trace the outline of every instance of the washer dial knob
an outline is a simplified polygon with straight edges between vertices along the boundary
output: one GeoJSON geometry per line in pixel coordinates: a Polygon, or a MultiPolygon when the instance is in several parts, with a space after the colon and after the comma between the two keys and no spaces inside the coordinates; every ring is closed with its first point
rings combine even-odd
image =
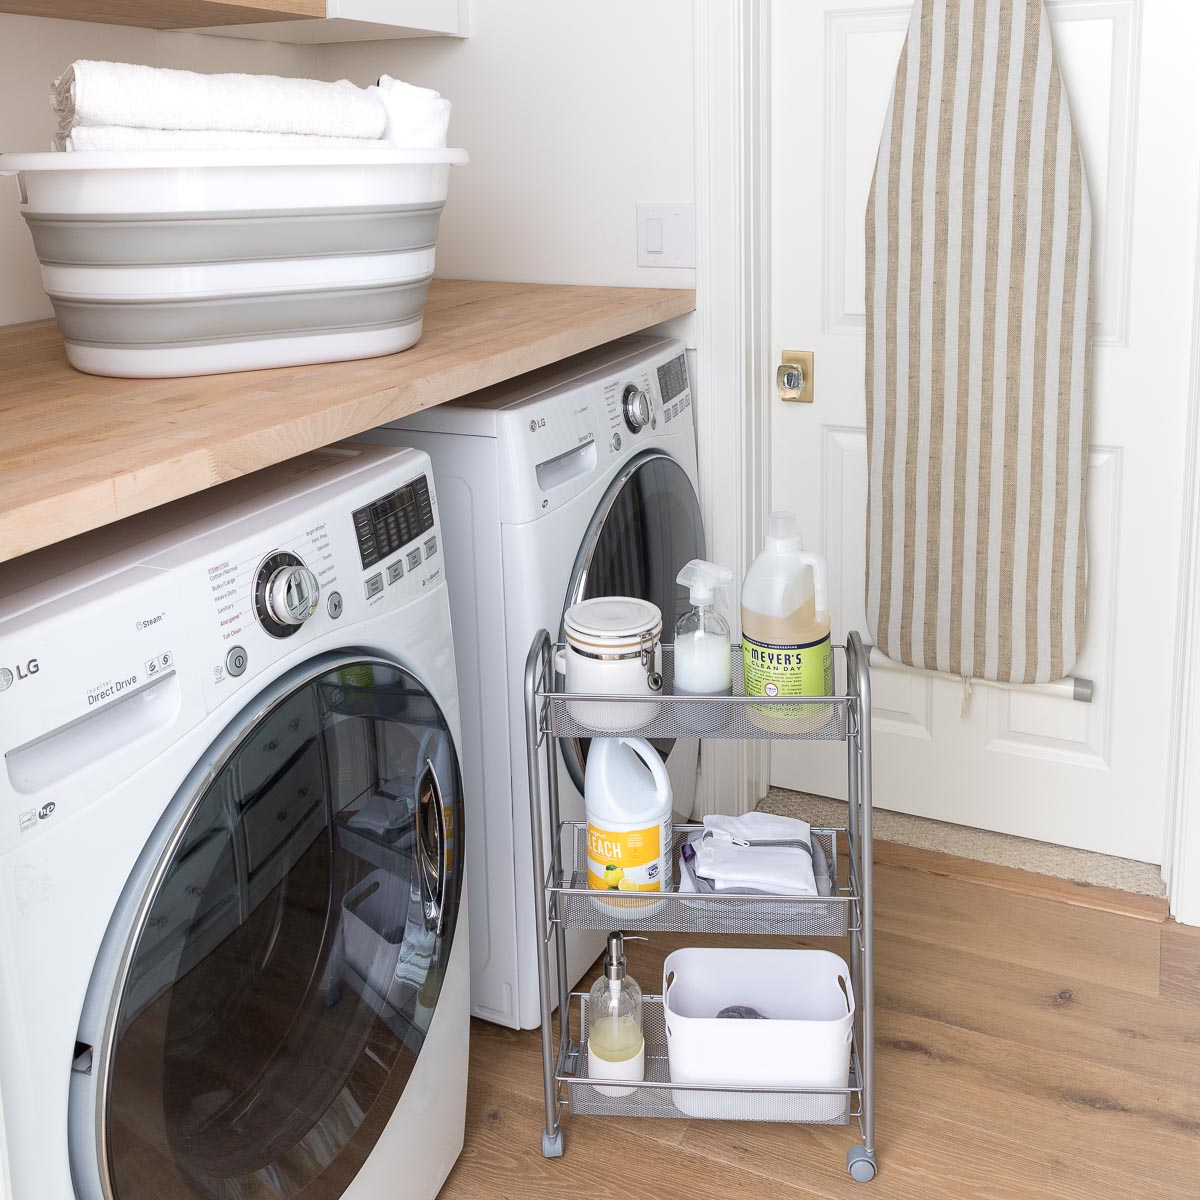
{"type": "Polygon", "coordinates": [[[630,383],[624,390],[622,402],[624,418],[627,425],[632,432],[638,432],[651,422],[653,416],[651,399],[647,392],[630,383]]]}
{"type": "Polygon", "coordinates": [[[267,587],[267,606],[270,613],[281,625],[300,625],[314,614],[317,608],[319,596],[319,584],[314,574],[304,566],[288,566],[278,569],[272,576],[267,587]]]}
{"type": "Polygon", "coordinates": [[[255,586],[255,609],[260,623],[271,636],[281,638],[290,636],[317,611],[320,593],[319,584],[315,576],[296,555],[283,551],[276,551],[264,560],[258,570],[255,586]]]}

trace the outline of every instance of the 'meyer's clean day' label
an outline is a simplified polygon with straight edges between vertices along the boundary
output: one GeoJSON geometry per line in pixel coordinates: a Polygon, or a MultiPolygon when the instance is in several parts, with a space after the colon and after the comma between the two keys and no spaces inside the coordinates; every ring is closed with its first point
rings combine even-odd
{"type": "MultiPolygon", "coordinates": [[[[744,694],[772,699],[806,696],[831,696],[834,685],[833,653],[830,633],[816,641],[795,645],[780,645],[760,642],[742,634],[744,694]]],[[[811,720],[817,713],[817,706],[797,705],[787,709],[781,706],[771,709],[772,716],[811,720]]]]}

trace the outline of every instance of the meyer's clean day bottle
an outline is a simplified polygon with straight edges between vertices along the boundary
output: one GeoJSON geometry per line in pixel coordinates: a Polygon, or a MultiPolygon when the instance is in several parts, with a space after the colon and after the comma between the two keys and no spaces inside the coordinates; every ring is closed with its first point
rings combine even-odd
{"type": "MultiPolygon", "coordinates": [[[[770,514],[764,548],[751,566],[744,581],[741,604],[744,694],[779,699],[796,696],[827,696],[833,693],[834,680],[827,570],[823,557],[804,551],[794,513],[779,510],[770,514]]],[[[759,727],[772,732],[803,733],[823,726],[829,719],[828,705],[796,705],[789,708],[751,706],[750,717],[759,727]]]]}

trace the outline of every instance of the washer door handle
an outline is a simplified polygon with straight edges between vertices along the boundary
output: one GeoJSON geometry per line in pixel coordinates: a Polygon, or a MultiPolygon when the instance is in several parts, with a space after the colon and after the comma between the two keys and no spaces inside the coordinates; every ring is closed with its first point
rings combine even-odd
{"type": "Polygon", "coordinates": [[[427,927],[439,937],[443,934],[445,919],[446,865],[447,840],[442,790],[432,761],[427,760],[417,788],[417,833],[416,844],[423,908],[427,927]]]}

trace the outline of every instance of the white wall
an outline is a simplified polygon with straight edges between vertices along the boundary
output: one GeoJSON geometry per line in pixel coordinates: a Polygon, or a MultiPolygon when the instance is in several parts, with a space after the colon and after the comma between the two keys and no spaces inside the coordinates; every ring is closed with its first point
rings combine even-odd
{"type": "MultiPolygon", "coordinates": [[[[55,124],[49,101],[50,84],[75,58],[109,59],[205,71],[244,71],[296,76],[316,75],[317,49],[218,37],[6,15],[0,15],[0,151],[49,150],[55,124]]],[[[0,178],[0,325],[39,319],[53,314],[42,288],[32,242],[17,208],[15,181],[0,178]]]]}
{"type": "Polygon", "coordinates": [[[686,203],[694,200],[692,0],[603,0],[602,4],[555,0],[472,0],[469,40],[422,39],[325,47],[319,52],[322,77],[368,84],[384,73],[442,91],[454,104],[450,141],[470,151],[471,165],[455,169],[438,250],[438,275],[519,281],[693,287],[694,271],[636,266],[635,209],[636,203],[686,203]]]}
{"type": "MultiPolygon", "coordinates": [[[[76,57],[114,59],[214,72],[235,70],[372,82],[383,72],[443,91],[455,103],[450,141],[471,151],[472,163],[454,173],[438,251],[439,275],[520,281],[694,287],[693,270],[637,267],[635,204],[694,201],[692,0],[609,0],[602,4],[564,4],[554,0],[473,0],[470,39],[419,39],[314,47],[0,15],[0,151],[49,149],[54,123],[47,96],[51,81],[76,57]]],[[[29,235],[15,205],[15,184],[0,179],[0,325],[50,316],[29,235]]]]}

